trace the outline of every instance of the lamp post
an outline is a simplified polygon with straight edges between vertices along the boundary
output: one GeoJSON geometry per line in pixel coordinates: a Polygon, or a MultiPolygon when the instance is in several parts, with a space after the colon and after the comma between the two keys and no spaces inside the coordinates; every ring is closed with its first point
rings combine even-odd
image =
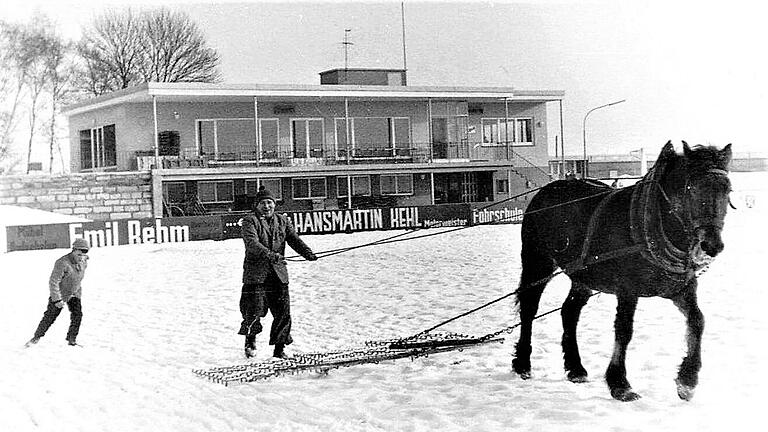
{"type": "Polygon", "coordinates": [[[584,171],[581,176],[585,179],[588,174],[587,152],[586,135],[586,122],[589,115],[593,112],[599,109],[604,108],[622,103],[626,101],[626,99],[621,100],[613,102],[596,107],[589,110],[584,117],[583,122],[583,155],[584,171]]]}

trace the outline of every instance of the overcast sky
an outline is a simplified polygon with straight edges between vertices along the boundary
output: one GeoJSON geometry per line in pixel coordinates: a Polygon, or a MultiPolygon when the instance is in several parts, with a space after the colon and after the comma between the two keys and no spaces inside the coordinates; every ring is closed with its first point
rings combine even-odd
{"type": "MultiPolygon", "coordinates": [[[[507,86],[530,90],[564,90],[564,134],[566,154],[579,154],[582,150],[583,119],[589,109],[626,98],[626,102],[591,113],[586,126],[588,151],[593,154],[624,153],[643,147],[655,154],[666,141],[723,145],[733,142],[735,152],[765,152],[765,103],[768,96],[766,46],[768,39],[768,7],[756,2],[601,1],[590,3],[567,1],[418,2],[405,0],[405,38],[409,85],[507,86]]],[[[202,27],[211,46],[221,54],[223,80],[232,83],[282,83],[319,84],[318,72],[344,66],[343,31],[350,28],[349,67],[402,68],[403,48],[400,2],[281,2],[152,2],[183,9],[202,27]]],[[[35,7],[53,17],[67,37],[78,38],[80,25],[88,24],[96,14],[125,3],[115,0],[92,2],[11,0],[2,15],[4,19],[26,19],[35,7]]],[[[550,133],[559,133],[559,126],[550,133]]]]}

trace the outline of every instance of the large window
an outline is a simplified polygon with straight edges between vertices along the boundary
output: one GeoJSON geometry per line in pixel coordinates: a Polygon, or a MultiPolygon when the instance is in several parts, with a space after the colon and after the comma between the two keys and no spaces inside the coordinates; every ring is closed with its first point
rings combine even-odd
{"type": "Polygon", "coordinates": [[[233,181],[212,181],[198,182],[198,197],[202,203],[215,203],[234,202],[234,188],[233,181]]]}
{"type": "Polygon", "coordinates": [[[413,195],[413,179],[411,174],[398,174],[396,175],[381,175],[380,179],[381,195],[413,195]]]}
{"type": "Polygon", "coordinates": [[[163,198],[166,203],[171,204],[178,204],[186,202],[186,182],[162,182],[163,190],[163,198]]]}
{"type": "Polygon", "coordinates": [[[322,119],[291,119],[291,135],[294,155],[293,153],[293,158],[305,158],[309,157],[318,158],[323,156],[323,142],[324,128],[322,119]]]}
{"type": "Polygon", "coordinates": [[[115,125],[109,125],[80,131],[80,152],[81,170],[108,167],[114,167],[117,165],[116,154],[116,142],[115,125]]]}
{"type": "Polygon", "coordinates": [[[326,179],[322,177],[316,178],[298,178],[292,180],[292,191],[294,199],[318,199],[327,197],[326,179]]]}
{"type": "Polygon", "coordinates": [[[197,136],[200,153],[206,155],[212,155],[218,159],[233,160],[249,160],[254,159],[256,147],[255,123],[253,118],[234,118],[230,119],[220,119],[198,120],[197,136]]]}
{"type": "MultiPolygon", "coordinates": [[[[365,175],[363,176],[351,176],[352,194],[354,196],[371,196],[371,183],[370,176],[365,175]]],[[[347,176],[337,177],[337,197],[348,197],[348,189],[347,176]]]]}
{"type": "Polygon", "coordinates": [[[281,158],[278,151],[279,129],[279,124],[278,119],[260,119],[261,158],[264,159],[276,159],[281,158]]]}
{"type": "MultiPolygon", "coordinates": [[[[411,144],[410,119],[405,117],[357,117],[349,119],[350,148],[354,157],[378,157],[409,156],[411,144]]],[[[345,155],[347,147],[347,130],[345,118],[335,118],[335,124],[338,155],[345,155]]]]}
{"type": "Polygon", "coordinates": [[[504,145],[508,142],[516,146],[529,146],[533,145],[532,129],[532,119],[528,118],[483,118],[481,122],[483,137],[483,144],[490,145],[504,145]]]}
{"type": "Polygon", "coordinates": [[[282,184],[281,179],[277,178],[271,178],[273,179],[268,179],[246,180],[245,184],[246,190],[246,195],[250,196],[252,197],[256,195],[258,191],[261,186],[270,191],[277,201],[282,200],[282,184]]]}

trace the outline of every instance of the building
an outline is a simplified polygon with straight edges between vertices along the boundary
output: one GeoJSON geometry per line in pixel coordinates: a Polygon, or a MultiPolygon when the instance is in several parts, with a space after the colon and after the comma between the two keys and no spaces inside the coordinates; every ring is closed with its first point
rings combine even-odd
{"type": "Polygon", "coordinates": [[[447,203],[493,203],[550,181],[548,164],[547,103],[563,101],[563,91],[523,90],[505,87],[442,87],[408,86],[404,69],[337,69],[321,72],[321,85],[245,85],[189,83],[147,83],[66,107],[70,131],[72,172],[152,170],[154,216],[231,212],[250,208],[250,199],[262,185],[272,190],[281,201],[281,209],[296,210],[432,205],[447,203]]]}

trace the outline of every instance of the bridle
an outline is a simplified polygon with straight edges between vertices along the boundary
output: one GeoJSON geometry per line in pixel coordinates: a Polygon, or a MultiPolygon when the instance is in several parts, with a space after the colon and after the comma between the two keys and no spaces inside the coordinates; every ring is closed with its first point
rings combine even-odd
{"type": "MultiPolygon", "coordinates": [[[[723,219],[713,212],[708,212],[701,217],[697,213],[700,207],[692,204],[693,200],[689,193],[692,191],[691,178],[687,177],[684,189],[683,189],[688,198],[682,200],[682,205],[673,201],[666,192],[659,182],[654,180],[663,199],[669,206],[669,214],[676,218],[689,237],[692,237],[697,230],[704,228],[712,227],[719,230],[722,230],[724,223],[723,219]]],[[[710,168],[704,173],[727,177],[729,171],[719,168],[710,168]]],[[[728,203],[731,208],[735,208],[729,198],[728,203]]]]}

